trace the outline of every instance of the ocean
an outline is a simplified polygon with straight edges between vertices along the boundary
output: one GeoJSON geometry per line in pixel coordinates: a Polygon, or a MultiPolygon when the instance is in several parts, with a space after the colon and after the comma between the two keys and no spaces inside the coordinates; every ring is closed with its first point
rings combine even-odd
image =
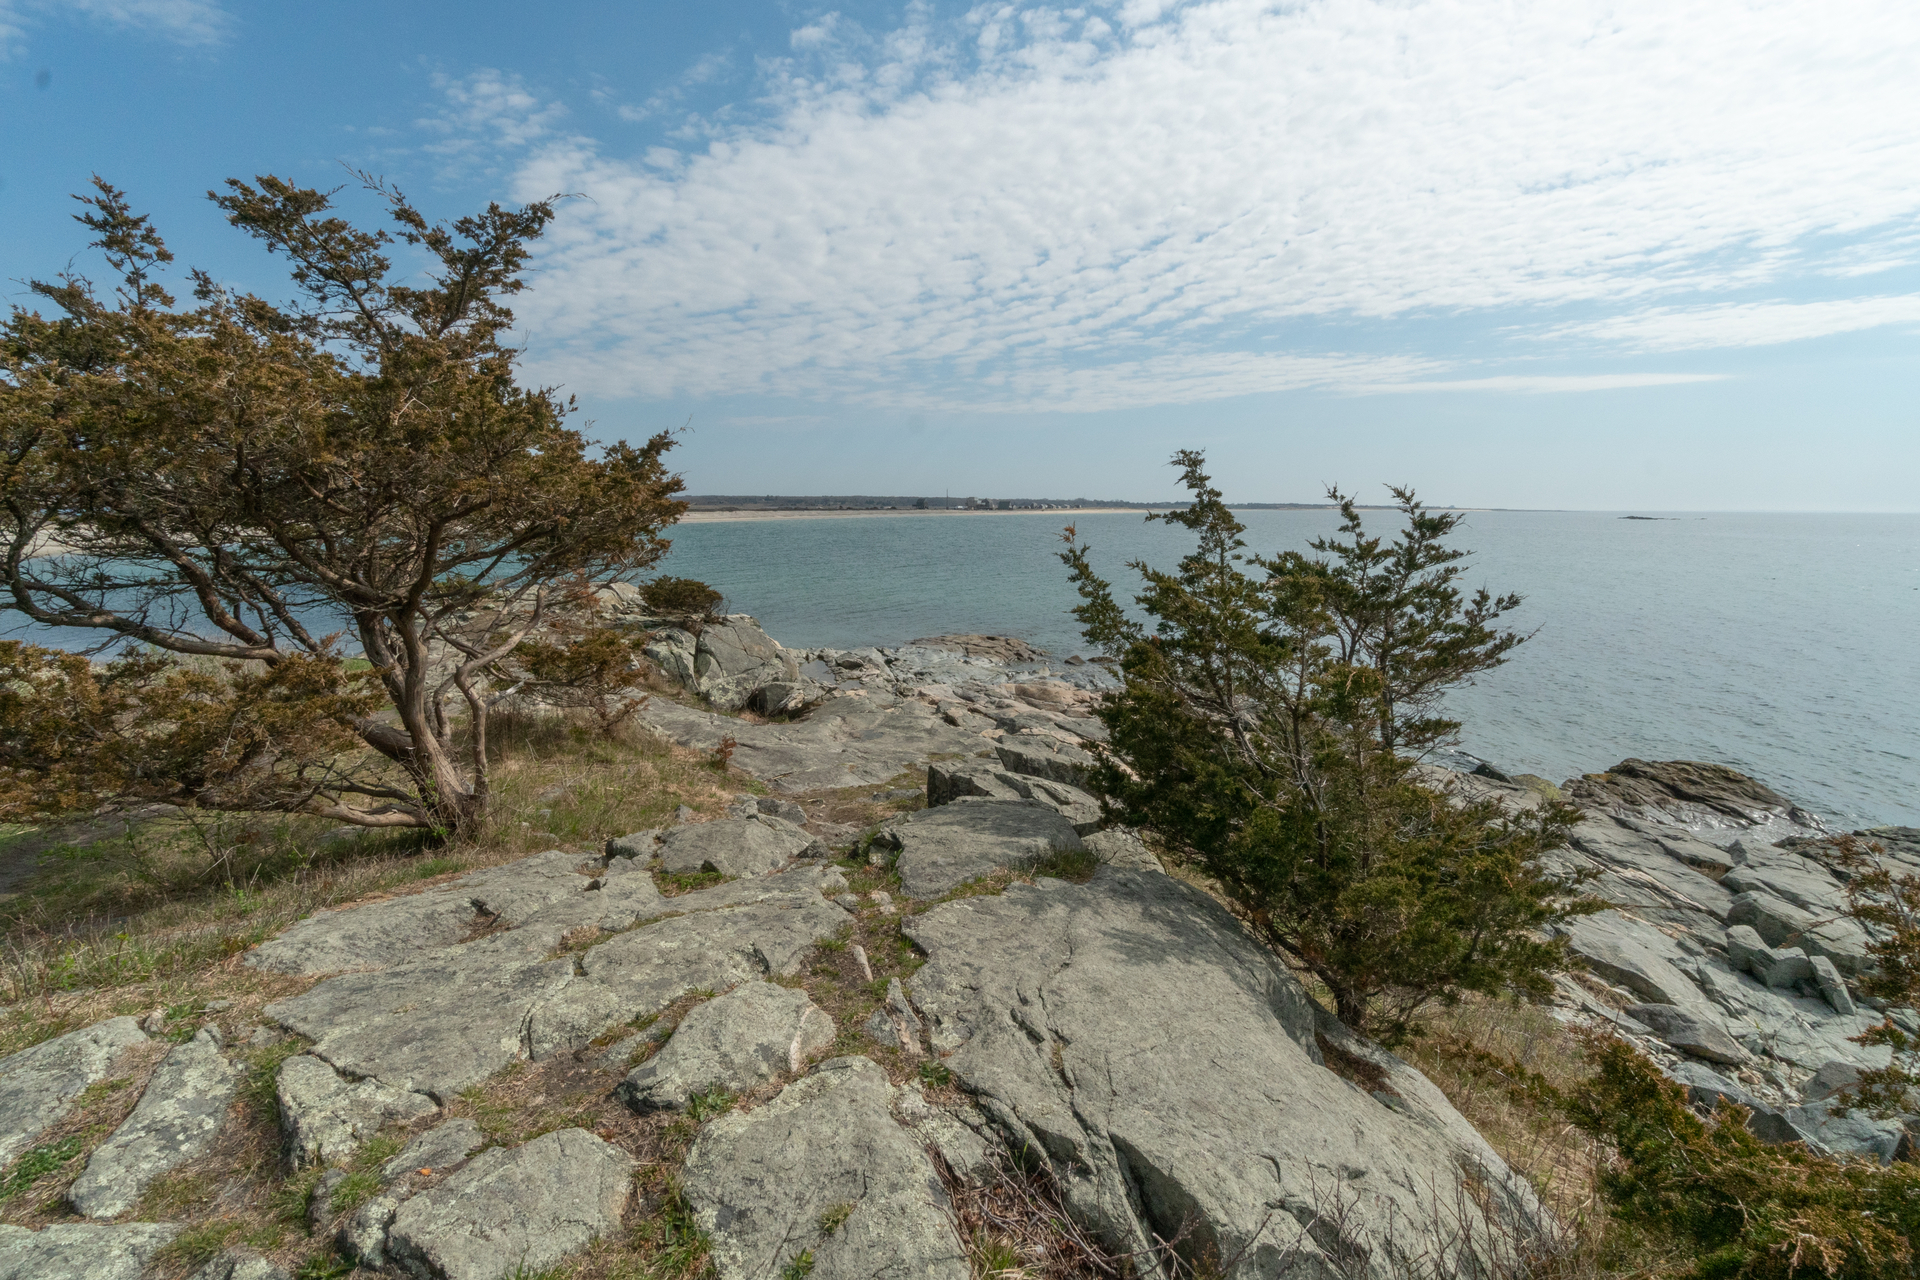
{"type": "MultiPolygon", "coordinates": [[[[1507,663],[1451,697],[1450,714],[1464,722],[1460,748],[1511,772],[1532,772],[1557,781],[1629,758],[1713,760],[1751,774],[1837,825],[1920,824],[1920,515],[1718,514],[1628,520],[1602,512],[1469,512],[1455,542],[1473,551],[1465,584],[1527,597],[1510,624],[1534,635],[1507,663]]],[[[1077,601],[1057,556],[1060,526],[1072,518],[1102,572],[1127,599],[1132,559],[1170,568],[1190,543],[1186,531],[1127,514],[1053,512],[694,522],[673,530],[674,546],[659,571],[708,581],[788,647],[892,646],[935,633],[971,632],[1020,636],[1061,657],[1086,650],[1069,610],[1077,601]]],[[[1273,553],[1335,530],[1335,512],[1241,511],[1250,551],[1273,553]]],[[[1368,513],[1374,532],[1391,529],[1392,512],[1368,513]]]]}

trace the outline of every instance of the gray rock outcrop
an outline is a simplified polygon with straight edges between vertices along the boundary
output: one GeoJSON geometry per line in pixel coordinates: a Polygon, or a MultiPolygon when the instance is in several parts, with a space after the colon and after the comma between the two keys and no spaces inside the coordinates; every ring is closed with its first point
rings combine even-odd
{"type": "MultiPolygon", "coordinates": [[[[1071,1209],[1115,1250],[1142,1251],[1179,1236],[1190,1255],[1239,1256],[1246,1275],[1280,1274],[1309,1265],[1338,1271],[1337,1259],[1366,1257],[1368,1274],[1388,1275],[1420,1254],[1456,1259],[1466,1240],[1433,1219],[1428,1189],[1455,1185],[1463,1166],[1484,1180],[1495,1230],[1525,1241],[1542,1222],[1532,1194],[1413,1069],[1396,1060],[1394,1106],[1334,1075],[1319,1062],[1314,1008],[1291,975],[1206,895],[1166,875],[1103,866],[1088,884],[1010,888],[999,896],[963,898],[931,909],[903,926],[931,958],[911,981],[911,995],[929,1020],[931,1045],[1013,1145],[1045,1158],[1071,1209]]],[[[1480,1240],[1489,1223],[1462,1224],[1480,1240]]]]}
{"type": "Polygon", "coordinates": [[[757,876],[781,868],[813,843],[814,837],[791,822],[769,814],[745,818],[729,818],[683,826],[667,834],[656,852],[662,866],[668,871],[682,873],[710,871],[734,877],[757,876]]]}
{"type": "Polygon", "coordinates": [[[10,1162],[32,1144],[35,1137],[67,1114],[80,1094],[89,1086],[108,1077],[122,1052],[149,1041],[136,1019],[124,1015],[58,1036],[0,1059],[0,1165],[10,1162]]]}
{"type": "Polygon", "coordinates": [[[811,1056],[833,1042],[835,1022],[802,992],[763,981],[749,981],[690,1010],[659,1052],[628,1074],[616,1091],[624,1103],[638,1111],[684,1108],[691,1096],[717,1085],[735,1093],[771,1080],[784,1073],[800,1073],[811,1056]]]}
{"type": "Polygon", "coordinates": [[[541,1136],[515,1149],[497,1148],[482,1152],[446,1181],[408,1198],[395,1213],[385,1244],[385,1256],[411,1274],[436,1280],[501,1280],[510,1275],[538,1273],[582,1249],[598,1237],[617,1230],[631,1195],[635,1162],[623,1152],[582,1129],[566,1129],[541,1136]]]}
{"type": "Polygon", "coordinates": [[[336,1244],[345,1255],[367,1268],[381,1268],[388,1262],[386,1250],[389,1233],[400,1206],[414,1194],[460,1168],[486,1142],[477,1124],[464,1117],[444,1122],[415,1137],[404,1149],[380,1166],[381,1190],[361,1204],[337,1233],[336,1244]]]}
{"type": "Polygon", "coordinates": [[[888,830],[899,855],[896,866],[904,893],[917,898],[935,898],[995,870],[1024,867],[1056,851],[1084,849],[1081,838],[1066,819],[1050,808],[1026,802],[978,800],[919,811],[888,830]]]}
{"type": "Polygon", "coordinates": [[[37,1230],[0,1223],[0,1280],[140,1280],[149,1261],[181,1232],[179,1225],[155,1223],[99,1224],[56,1223],[37,1230]]]}
{"type": "Polygon", "coordinates": [[[287,1270],[250,1251],[233,1248],[225,1251],[193,1274],[191,1280],[290,1280],[287,1270]]]}
{"type": "Polygon", "coordinates": [[[433,1100],[422,1094],[386,1085],[375,1079],[347,1080],[320,1058],[304,1054],[289,1057],[281,1064],[276,1081],[276,1093],[287,1150],[295,1168],[343,1158],[387,1124],[410,1122],[438,1109],[433,1100]]]}
{"type": "Polygon", "coordinates": [[[554,850],[470,873],[443,887],[335,910],[317,912],[247,953],[247,964],[274,972],[303,975],[379,970],[423,958],[458,944],[480,925],[543,923],[562,930],[591,922],[618,929],[658,910],[659,896],[649,880],[622,881],[611,893],[600,892],[606,885],[579,871],[583,860],[578,854],[554,850]]]}
{"type": "Polygon", "coordinates": [[[895,1093],[881,1068],[865,1058],[840,1058],[821,1065],[813,1075],[787,1086],[774,1100],[747,1113],[734,1112],[709,1122],[694,1145],[682,1174],[686,1197],[700,1226],[711,1238],[711,1257],[722,1280],[754,1280],[777,1275],[803,1254],[810,1255],[812,1280],[865,1280],[870,1277],[896,1277],[900,1280],[966,1280],[971,1273],[949,1216],[949,1201],[923,1145],[892,1114],[895,1093]]]}
{"type": "Polygon", "coordinates": [[[1707,1061],[1731,1065],[1740,1065],[1750,1060],[1751,1055],[1726,1032],[1717,1019],[1708,1021],[1670,1004],[1638,1004],[1627,1007],[1625,1013],[1648,1027],[1671,1047],[1707,1061]]]}
{"type": "Polygon", "coordinates": [[[800,867],[671,899],[674,915],[614,936],[574,957],[547,958],[563,931],[538,920],[470,943],[447,947],[379,971],[341,974],[264,1011],[284,1027],[313,1041],[312,1054],[346,1075],[443,1102],[515,1061],[538,1060],[585,1047],[608,1028],[660,1011],[692,989],[727,989],[750,979],[794,972],[811,945],[836,933],[850,917],[822,896],[822,888],[845,886],[832,868],[800,867]]]}
{"type": "Polygon", "coordinates": [[[188,1041],[175,1047],[157,1068],[129,1117],[94,1150],[84,1171],[69,1190],[68,1199],[78,1213],[91,1218],[113,1218],[132,1210],[154,1179],[207,1153],[219,1133],[243,1071],[223,1055],[219,1040],[210,1030],[202,1030],[188,1041]]]}

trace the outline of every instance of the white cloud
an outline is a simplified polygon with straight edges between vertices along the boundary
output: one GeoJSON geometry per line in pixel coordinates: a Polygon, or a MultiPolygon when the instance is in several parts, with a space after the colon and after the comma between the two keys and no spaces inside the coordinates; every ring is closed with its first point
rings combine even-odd
{"type": "Polygon", "coordinates": [[[1654,373],[1619,373],[1588,375],[1510,375],[1372,384],[1349,388],[1355,391],[1374,394],[1430,392],[1487,392],[1509,394],[1575,393],[1666,386],[1723,380],[1726,375],[1689,373],[1666,374],[1654,373]]]}
{"type": "MultiPolygon", "coordinates": [[[[1920,8],[1897,0],[1511,0],[1219,0],[1177,8],[1138,0],[1111,14],[1125,34],[1071,11],[993,3],[946,27],[918,9],[902,30],[871,38],[841,20],[796,34],[794,59],[766,69],[774,106],[756,125],[726,128],[678,164],[620,159],[579,138],[540,137],[515,176],[522,196],[581,190],[542,251],[541,276],[519,309],[544,371],[594,394],[709,395],[751,390],[879,402],[1091,409],[1359,380],[1311,373],[1325,353],[1249,356],[1219,350],[1338,325],[1312,347],[1353,346],[1353,324],[1395,317],[1504,315],[1573,302],[1643,308],[1652,300],[1913,262],[1920,203],[1920,133],[1911,128],[1920,8]]],[[[1539,379],[1468,381],[1534,390],[1539,379]]]]}
{"type": "Polygon", "coordinates": [[[106,25],[145,32],[191,46],[212,45],[224,38],[231,22],[230,15],[214,0],[58,0],[0,0],[0,58],[17,52],[31,23],[47,15],[81,15],[106,25]]]}
{"type": "Polygon", "coordinates": [[[437,158],[443,180],[474,170],[487,171],[498,167],[504,152],[510,159],[520,150],[555,138],[555,127],[568,113],[564,104],[540,99],[518,75],[484,67],[462,78],[435,75],[433,82],[446,101],[439,115],[415,122],[417,127],[434,139],[423,149],[437,158]]]}
{"type": "Polygon", "coordinates": [[[1551,338],[1582,338],[1644,352],[1662,352],[1764,346],[1861,331],[1891,325],[1920,323],[1920,293],[1802,303],[1766,302],[1651,309],[1585,324],[1561,327],[1544,335],[1551,338]]]}

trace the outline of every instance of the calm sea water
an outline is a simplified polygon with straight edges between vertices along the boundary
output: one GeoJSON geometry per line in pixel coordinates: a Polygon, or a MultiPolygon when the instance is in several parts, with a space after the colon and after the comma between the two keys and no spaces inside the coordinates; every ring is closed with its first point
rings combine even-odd
{"type": "MultiPolygon", "coordinates": [[[[1513,625],[1536,633],[1511,661],[1452,699],[1465,750],[1505,767],[1559,780],[1628,758],[1713,760],[1744,770],[1840,825],[1920,824],[1920,516],[1718,515],[1643,521],[1596,513],[1490,512],[1469,514],[1457,543],[1475,551],[1466,582],[1528,597],[1513,625]]],[[[1082,650],[1056,534],[1069,512],[699,523],[678,528],[663,572],[707,580],[789,647],[886,645],[949,631],[1016,635],[1061,656],[1082,650]]],[[[1106,576],[1124,591],[1132,558],[1170,568],[1187,546],[1184,533],[1127,513],[1073,516],[1106,576]]],[[[1295,547],[1336,527],[1331,511],[1240,512],[1255,552],[1295,547]]],[[[1385,530],[1391,513],[1372,517],[1385,530]]]]}

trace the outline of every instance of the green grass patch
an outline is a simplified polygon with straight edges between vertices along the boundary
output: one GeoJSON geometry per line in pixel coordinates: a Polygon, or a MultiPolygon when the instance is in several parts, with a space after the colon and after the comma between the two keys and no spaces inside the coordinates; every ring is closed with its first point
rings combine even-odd
{"type": "Polygon", "coordinates": [[[214,1259],[240,1229],[238,1224],[225,1221],[216,1221],[186,1228],[156,1254],[156,1261],[189,1271],[203,1267],[214,1259]]]}
{"type": "Polygon", "coordinates": [[[72,1136],[56,1142],[33,1147],[17,1159],[0,1182],[0,1204],[4,1204],[26,1191],[41,1178],[58,1170],[81,1154],[85,1144],[80,1136],[72,1136]]]}
{"type": "Polygon", "coordinates": [[[1047,876],[1077,883],[1085,883],[1091,879],[1100,864],[1096,854],[1083,848],[1057,848],[1048,854],[1029,863],[1024,870],[1033,877],[1047,876]]]}
{"type": "Polygon", "coordinates": [[[726,883],[734,878],[718,872],[700,872],[680,873],[655,871],[656,884],[663,897],[673,897],[726,883]]]}

